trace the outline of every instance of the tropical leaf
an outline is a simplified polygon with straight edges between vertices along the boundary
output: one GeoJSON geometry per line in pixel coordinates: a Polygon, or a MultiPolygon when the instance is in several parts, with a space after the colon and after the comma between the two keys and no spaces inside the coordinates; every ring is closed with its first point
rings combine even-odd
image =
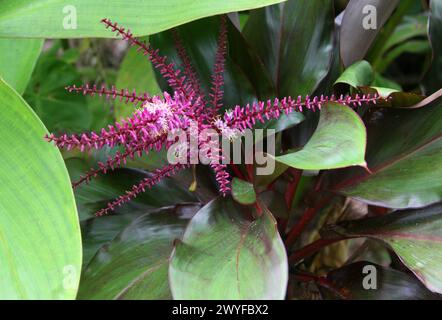
{"type": "Polygon", "coordinates": [[[323,0],[314,1],[304,0],[290,0],[284,3],[252,11],[249,19],[244,29],[244,35],[252,47],[256,50],[273,79],[277,96],[298,95],[312,94],[315,89],[328,72],[331,66],[333,42],[333,25],[334,14],[332,1],[323,0]]]}
{"type": "MultiPolygon", "coordinates": [[[[103,245],[85,269],[80,285],[79,294],[79,299],[170,299],[171,295],[168,283],[168,271],[169,257],[173,247],[172,243],[177,238],[181,237],[189,218],[188,211],[180,212],[176,207],[145,214],[134,220],[112,241],[103,245]]],[[[97,218],[98,222],[102,218],[97,218]]]]}
{"type": "Polygon", "coordinates": [[[420,209],[413,209],[398,211],[379,217],[370,218],[340,223],[340,232],[347,236],[366,236],[381,240],[388,244],[399,256],[403,262],[431,291],[435,292],[442,293],[442,278],[441,274],[442,266],[442,205],[441,203],[420,209]]]}
{"type": "Polygon", "coordinates": [[[364,124],[357,114],[349,107],[334,103],[330,103],[322,108],[318,126],[312,137],[300,151],[285,154],[274,158],[279,162],[298,169],[313,170],[332,169],[358,165],[365,166],[365,161],[366,133],[364,124]]]}
{"type": "Polygon", "coordinates": [[[340,31],[340,50],[342,61],[344,66],[348,66],[359,60],[364,58],[371,44],[382,27],[400,1],[398,0],[385,1],[381,0],[350,0],[345,10],[340,31]]]}
{"type": "Polygon", "coordinates": [[[43,44],[43,40],[37,39],[0,39],[0,76],[7,82],[21,95],[24,91],[29,81],[37,60],[40,54],[43,44]]]}
{"type": "Polygon", "coordinates": [[[171,258],[169,271],[170,285],[174,299],[283,299],[285,295],[288,274],[286,253],[276,228],[274,219],[269,211],[265,208],[261,217],[256,219],[248,219],[239,207],[231,199],[215,199],[201,209],[192,219],[187,227],[182,241],[177,244],[171,258]]]}
{"type": "Polygon", "coordinates": [[[371,173],[354,174],[333,188],[339,190],[345,194],[368,203],[394,208],[405,208],[420,207],[440,201],[442,197],[442,168],[440,164],[442,160],[442,109],[440,103],[435,102],[431,105],[418,109],[396,109],[384,113],[382,121],[377,122],[369,127],[369,132],[367,152],[367,160],[371,173]]]}
{"type": "Polygon", "coordinates": [[[227,0],[222,2],[215,0],[198,1],[190,0],[168,0],[167,2],[158,0],[99,0],[92,2],[85,0],[74,0],[67,2],[63,0],[44,0],[36,2],[25,0],[10,1],[2,0],[0,4],[0,37],[31,37],[54,38],[113,37],[112,33],[106,30],[99,22],[104,18],[115,20],[131,29],[135,35],[139,36],[153,34],[199,18],[225,13],[256,8],[280,2],[284,0],[227,0]]]}
{"type": "Polygon", "coordinates": [[[0,120],[0,153],[2,160],[0,168],[0,174],[2,181],[0,185],[0,237],[1,241],[0,254],[0,299],[75,299],[81,268],[81,239],[77,213],[68,174],[59,151],[43,139],[47,131],[44,126],[22,98],[0,78],[0,104],[2,108],[2,116],[0,120]]]}

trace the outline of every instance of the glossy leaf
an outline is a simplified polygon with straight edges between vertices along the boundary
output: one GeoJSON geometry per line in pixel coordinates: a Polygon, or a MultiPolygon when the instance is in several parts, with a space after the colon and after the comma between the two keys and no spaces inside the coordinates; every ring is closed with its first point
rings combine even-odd
{"type": "Polygon", "coordinates": [[[232,181],[232,197],[239,203],[246,205],[252,204],[256,202],[256,195],[253,184],[243,180],[235,177],[232,181]]]}
{"type": "Polygon", "coordinates": [[[31,75],[41,51],[43,44],[43,40],[35,39],[0,39],[0,76],[14,88],[19,94],[23,93],[30,79],[31,75]]]}
{"type": "Polygon", "coordinates": [[[366,133],[364,124],[357,114],[349,107],[333,103],[328,103],[321,111],[318,127],[311,138],[303,148],[299,151],[276,157],[276,161],[298,169],[311,170],[333,169],[357,165],[365,166],[365,161],[366,133]]]}
{"type": "Polygon", "coordinates": [[[436,299],[439,297],[431,292],[412,275],[393,269],[381,266],[371,262],[365,261],[359,261],[332,271],[327,274],[327,279],[341,292],[345,292],[350,300],[419,300],[436,299]],[[372,289],[367,289],[368,284],[372,289]]]}
{"type": "Polygon", "coordinates": [[[214,200],[201,209],[192,219],[186,229],[182,242],[178,243],[172,255],[169,269],[170,285],[174,299],[283,299],[285,295],[288,273],[286,252],[276,228],[275,221],[266,208],[260,218],[253,220],[248,219],[239,207],[231,199],[223,198],[214,200]]]}
{"type": "Polygon", "coordinates": [[[424,80],[427,95],[436,91],[442,87],[442,76],[440,71],[442,68],[442,45],[440,40],[442,37],[442,2],[439,0],[430,0],[430,14],[428,31],[432,49],[433,51],[432,59],[432,63],[430,69],[427,74],[424,80]]]}
{"type": "Polygon", "coordinates": [[[97,0],[92,3],[87,0],[72,0],[67,3],[63,0],[43,0],[31,3],[27,0],[0,1],[0,37],[31,37],[56,38],[105,37],[112,38],[113,34],[107,30],[99,23],[101,19],[106,18],[112,19],[130,28],[136,36],[153,34],[193,20],[213,15],[256,8],[276,3],[284,0],[227,0],[222,2],[215,0],[198,1],[188,0],[170,0],[166,1],[158,0],[141,1],[137,0],[97,0]]]}
{"type": "Polygon", "coordinates": [[[168,281],[168,269],[169,257],[173,247],[172,243],[176,238],[180,238],[188,221],[186,217],[181,215],[173,209],[165,209],[143,215],[133,221],[114,239],[109,243],[102,246],[90,263],[86,267],[80,283],[79,299],[171,299],[168,281]]]}
{"type": "Polygon", "coordinates": [[[435,292],[442,293],[442,279],[441,275],[442,265],[442,204],[441,203],[420,209],[413,209],[398,211],[379,217],[369,218],[347,222],[340,225],[343,229],[343,234],[351,236],[366,236],[375,238],[386,242],[399,256],[405,265],[431,290],[435,292]]]}
{"type": "Polygon", "coordinates": [[[59,151],[52,145],[46,142],[43,138],[47,131],[44,126],[22,98],[0,78],[0,104],[2,108],[2,115],[0,119],[0,153],[1,157],[0,174],[2,182],[0,186],[0,238],[2,244],[0,248],[0,299],[75,299],[81,268],[81,241],[79,224],[73,195],[68,175],[59,151]]]}
{"type": "Polygon", "coordinates": [[[258,53],[272,78],[279,96],[312,94],[315,89],[328,72],[331,66],[334,18],[333,5],[331,1],[323,0],[314,1],[304,0],[290,0],[284,3],[252,11],[249,19],[244,29],[244,34],[249,43],[258,53]]]}
{"type": "Polygon", "coordinates": [[[341,183],[336,189],[340,189],[345,194],[371,204],[394,208],[420,207],[442,200],[442,168],[440,164],[442,160],[442,109],[440,104],[434,103],[432,105],[417,109],[410,110],[402,109],[396,109],[384,114],[383,119],[369,127],[367,159],[368,165],[372,173],[356,174],[341,183]]]}
{"type": "Polygon", "coordinates": [[[378,0],[350,0],[345,10],[340,32],[340,48],[341,58],[344,66],[348,66],[359,60],[364,58],[371,44],[385,22],[398,4],[400,0],[392,0],[388,1],[378,0]]]}
{"type": "Polygon", "coordinates": [[[354,63],[345,70],[339,77],[335,82],[335,84],[346,84],[354,88],[361,86],[367,86],[371,84],[374,79],[374,75],[373,70],[370,64],[367,61],[363,60],[354,63]]]}

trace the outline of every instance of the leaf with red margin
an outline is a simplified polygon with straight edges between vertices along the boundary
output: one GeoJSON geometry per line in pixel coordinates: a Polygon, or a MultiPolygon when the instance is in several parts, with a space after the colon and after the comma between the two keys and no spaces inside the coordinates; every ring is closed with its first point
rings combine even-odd
{"type": "Polygon", "coordinates": [[[380,217],[369,218],[344,222],[340,223],[335,230],[341,234],[351,237],[369,237],[381,240],[387,244],[393,249],[403,262],[431,291],[435,292],[442,293],[442,202],[422,209],[414,209],[397,211],[380,217]]]}
{"type": "Polygon", "coordinates": [[[288,278],[288,265],[286,253],[284,246],[276,228],[276,223],[270,212],[262,205],[263,211],[261,216],[255,219],[248,217],[243,211],[244,207],[237,204],[230,198],[221,198],[214,200],[201,209],[192,219],[188,225],[182,240],[177,245],[171,257],[169,269],[170,286],[174,299],[284,299],[288,278]]]}
{"type": "Polygon", "coordinates": [[[349,196],[371,204],[392,208],[411,208],[422,207],[442,200],[442,137],[442,105],[434,104],[424,108],[414,109],[393,109],[384,112],[382,120],[375,124],[370,125],[368,129],[367,162],[372,173],[355,174],[332,188],[349,196]]]}

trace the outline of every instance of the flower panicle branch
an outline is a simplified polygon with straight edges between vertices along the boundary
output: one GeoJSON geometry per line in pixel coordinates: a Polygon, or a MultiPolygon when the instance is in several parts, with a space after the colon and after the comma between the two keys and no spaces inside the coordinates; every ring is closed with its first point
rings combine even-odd
{"type": "Polygon", "coordinates": [[[180,95],[176,94],[172,97],[166,93],[164,93],[165,98],[153,97],[151,102],[145,102],[143,108],[136,110],[133,116],[109,126],[107,130],[103,128],[99,134],[95,132],[69,135],[65,134],[58,137],[52,134],[46,136],[47,141],[54,142],[56,146],[70,150],[77,147],[81,152],[93,149],[101,149],[106,146],[112,148],[118,145],[127,145],[136,144],[141,142],[150,147],[155,147],[157,144],[156,138],[173,129],[184,128],[188,126],[190,120],[184,111],[189,109],[191,104],[180,95]]]}
{"type": "Polygon", "coordinates": [[[242,107],[238,105],[225,113],[223,118],[227,126],[243,130],[247,128],[252,128],[257,121],[263,123],[269,120],[279,118],[284,113],[286,115],[293,112],[303,112],[304,108],[314,112],[318,109],[319,110],[325,105],[332,102],[354,107],[369,103],[377,104],[375,103],[382,98],[378,94],[357,95],[353,96],[323,96],[325,95],[311,97],[307,95],[305,98],[299,96],[295,99],[289,96],[282,99],[277,98],[267,100],[266,102],[262,101],[255,102],[242,107]]]}
{"type": "Polygon", "coordinates": [[[213,70],[212,79],[212,83],[211,92],[209,95],[211,99],[211,105],[213,109],[213,116],[216,116],[223,105],[222,100],[224,93],[223,89],[224,83],[224,71],[226,59],[227,49],[227,24],[226,17],[222,16],[220,20],[220,32],[218,40],[218,47],[215,58],[215,62],[213,70]]]}
{"type": "Polygon", "coordinates": [[[152,101],[152,97],[147,93],[137,94],[136,90],[131,91],[127,89],[117,89],[113,85],[109,90],[104,84],[99,88],[95,85],[90,86],[88,83],[83,86],[78,86],[74,85],[65,87],[66,90],[71,93],[77,93],[85,95],[93,96],[97,95],[101,97],[104,96],[108,100],[117,100],[117,98],[120,102],[131,103],[137,105],[152,101]]]}
{"type": "Polygon", "coordinates": [[[140,182],[132,187],[130,190],[126,191],[124,195],[119,196],[118,198],[113,201],[108,203],[106,207],[100,210],[96,214],[96,216],[102,216],[107,214],[111,211],[114,211],[116,207],[118,207],[124,204],[137,197],[140,193],[144,193],[146,190],[151,188],[157,184],[166,177],[169,177],[178,171],[188,166],[187,165],[177,164],[173,165],[167,165],[164,167],[155,171],[152,176],[144,179],[140,182]]]}
{"type": "Polygon", "coordinates": [[[108,19],[103,19],[102,22],[108,28],[109,28],[132,46],[136,46],[138,51],[147,56],[154,66],[154,67],[158,69],[163,77],[168,83],[173,90],[184,94],[187,99],[190,99],[194,94],[191,85],[186,81],[186,77],[181,74],[181,70],[175,68],[174,63],[167,63],[167,57],[159,55],[159,49],[153,49],[151,45],[134,37],[131,31],[122,27],[108,19]]]}

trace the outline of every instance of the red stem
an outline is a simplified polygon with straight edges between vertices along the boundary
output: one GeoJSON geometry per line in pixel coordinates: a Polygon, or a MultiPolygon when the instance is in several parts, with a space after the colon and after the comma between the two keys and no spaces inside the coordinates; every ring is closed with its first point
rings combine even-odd
{"type": "Polygon", "coordinates": [[[292,176],[292,180],[288,183],[286,192],[285,193],[285,199],[287,207],[290,209],[292,205],[293,200],[296,194],[297,188],[299,184],[300,180],[302,176],[302,170],[300,170],[291,168],[290,167],[289,172],[292,176]]]}
{"type": "Polygon", "coordinates": [[[307,208],[304,212],[299,221],[293,227],[290,231],[287,238],[285,242],[286,247],[289,248],[295,241],[304,229],[304,228],[312,219],[317,211],[317,210],[316,206],[315,208],[307,208]]]}
{"type": "Polygon", "coordinates": [[[233,171],[237,177],[243,180],[247,180],[239,168],[236,164],[231,163],[231,167],[233,171]]]}

